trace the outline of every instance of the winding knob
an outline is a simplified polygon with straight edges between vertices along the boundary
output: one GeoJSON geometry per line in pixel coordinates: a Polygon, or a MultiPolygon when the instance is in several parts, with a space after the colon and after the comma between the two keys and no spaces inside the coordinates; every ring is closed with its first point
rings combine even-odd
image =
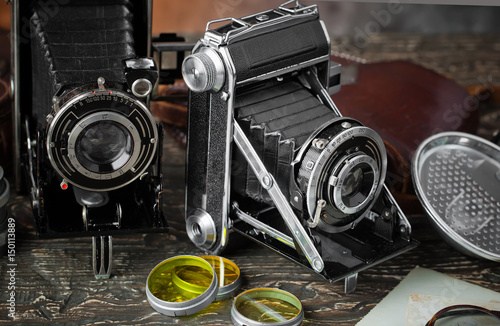
{"type": "Polygon", "coordinates": [[[199,52],[190,55],[185,58],[182,65],[182,71],[183,77],[187,85],[193,92],[218,91],[221,89],[224,83],[225,75],[225,70],[221,57],[212,49],[207,48],[199,52]]]}

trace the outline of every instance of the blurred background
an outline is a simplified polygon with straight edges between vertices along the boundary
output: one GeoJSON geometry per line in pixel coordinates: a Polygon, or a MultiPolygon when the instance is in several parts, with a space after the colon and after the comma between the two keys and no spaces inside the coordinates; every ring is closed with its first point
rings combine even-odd
{"type": "MultiPolygon", "coordinates": [[[[383,60],[402,59],[413,61],[451,77],[457,69],[466,69],[463,80],[456,80],[462,85],[477,83],[475,70],[478,66],[481,71],[487,71],[500,78],[497,64],[491,64],[491,55],[487,61],[476,53],[500,52],[500,6],[428,5],[401,3],[395,0],[384,3],[368,3],[349,1],[304,1],[303,4],[318,3],[320,10],[320,16],[325,23],[332,38],[333,54],[360,61],[381,61],[377,55],[381,52],[391,52],[383,60]],[[445,58],[451,54],[461,57],[473,54],[478,58],[468,62],[465,68],[463,59],[453,58],[445,58]],[[434,57],[422,56],[424,52],[428,54],[439,52],[442,60],[433,63],[434,57]],[[477,46],[477,37],[481,37],[481,46],[477,46]]],[[[228,17],[240,17],[277,7],[286,0],[255,1],[235,0],[154,0],[153,25],[153,33],[174,32],[185,36],[188,41],[194,41],[201,36],[208,21],[228,17]]],[[[10,5],[0,4],[0,29],[8,30],[10,25],[10,5]]],[[[5,33],[0,36],[5,39],[5,33]]]]}
{"type": "MultiPolygon", "coordinates": [[[[496,32],[500,31],[500,7],[447,5],[425,5],[402,3],[398,1],[385,1],[390,3],[367,3],[348,1],[300,1],[305,4],[317,3],[320,8],[320,14],[332,35],[355,35],[358,29],[371,28],[373,32],[378,29],[382,32],[426,33],[473,33],[496,32]],[[380,27],[376,27],[373,21],[377,22],[380,27]],[[385,12],[390,13],[384,17],[385,12]]],[[[154,32],[173,32],[195,34],[203,32],[207,21],[226,17],[240,17],[279,6],[284,0],[255,1],[235,0],[154,0],[154,32]]],[[[0,4],[0,28],[8,29],[10,25],[10,5],[0,4]]]]}
{"type": "MultiPolygon", "coordinates": [[[[397,1],[385,1],[388,3],[365,3],[350,1],[300,1],[304,4],[318,4],[320,9],[320,16],[325,22],[331,34],[336,36],[343,35],[355,35],[358,29],[364,30],[366,27],[374,32],[378,29],[382,32],[427,33],[481,33],[495,31],[500,31],[500,7],[447,5],[424,5],[401,3],[397,1]],[[374,22],[378,23],[378,28],[374,22]]],[[[168,0],[155,0],[154,5],[154,31],[174,31],[192,33],[203,33],[207,21],[227,17],[240,17],[279,6],[285,0],[256,1],[234,0],[168,0]]]]}

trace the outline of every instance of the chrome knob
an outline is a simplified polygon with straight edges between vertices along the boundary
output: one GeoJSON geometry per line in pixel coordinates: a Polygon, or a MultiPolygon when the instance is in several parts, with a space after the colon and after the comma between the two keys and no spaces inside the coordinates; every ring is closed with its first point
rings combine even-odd
{"type": "Polygon", "coordinates": [[[183,77],[187,85],[193,92],[218,91],[221,89],[224,83],[225,75],[225,69],[222,60],[215,50],[207,48],[199,52],[190,55],[185,58],[182,65],[182,71],[183,77]]]}

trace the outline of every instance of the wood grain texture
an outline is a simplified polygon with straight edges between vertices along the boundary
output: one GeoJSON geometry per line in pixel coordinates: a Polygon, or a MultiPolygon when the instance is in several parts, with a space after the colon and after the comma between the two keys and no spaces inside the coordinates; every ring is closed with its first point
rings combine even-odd
{"type": "MultiPolygon", "coordinates": [[[[203,253],[188,240],[184,224],[184,149],[167,137],[165,143],[164,179],[165,183],[164,211],[169,221],[170,233],[113,237],[113,277],[108,280],[95,280],[92,271],[90,238],[39,240],[34,235],[32,216],[27,198],[13,195],[9,206],[17,220],[16,235],[16,321],[25,325],[190,325],[232,325],[230,314],[232,299],[217,303],[193,316],[178,318],[164,316],[154,311],[147,302],[145,288],[146,277],[156,264],[175,255],[203,253]]],[[[293,293],[302,301],[305,312],[304,325],[337,325],[341,326],[354,325],[378,303],[417,265],[435,270],[457,278],[500,292],[500,267],[498,263],[467,257],[448,246],[435,232],[424,216],[412,216],[413,236],[422,243],[418,248],[360,273],[356,292],[348,295],[343,294],[343,282],[329,284],[315,274],[256,244],[251,244],[225,254],[240,267],[244,281],[242,290],[260,287],[277,287],[293,293]]],[[[418,37],[419,46],[414,48],[415,36],[380,36],[374,41],[372,51],[368,48],[359,53],[370,59],[409,58],[417,62],[426,58],[435,58],[425,62],[426,67],[443,72],[463,84],[475,79],[471,67],[480,67],[476,59],[485,63],[477,74],[490,74],[497,79],[500,63],[499,58],[489,51],[491,39],[485,36],[484,44],[469,36],[463,36],[461,40],[486,51],[471,52],[463,58],[468,69],[452,71],[446,64],[457,59],[443,55],[442,49],[434,51],[433,42],[443,48],[445,39],[418,37]]],[[[7,316],[7,289],[9,278],[6,262],[0,265],[0,325],[13,323],[7,316]]],[[[457,47],[452,42],[448,42],[449,47],[457,47]]]]}

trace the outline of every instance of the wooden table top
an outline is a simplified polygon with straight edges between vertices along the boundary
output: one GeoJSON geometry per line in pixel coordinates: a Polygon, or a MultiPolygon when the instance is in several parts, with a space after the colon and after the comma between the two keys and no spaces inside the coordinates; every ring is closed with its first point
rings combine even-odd
{"type": "MultiPolygon", "coordinates": [[[[161,315],[152,309],[146,300],[145,285],[147,276],[154,266],[165,259],[182,254],[203,254],[187,238],[184,222],[184,171],[185,149],[166,136],[163,170],[166,192],[164,199],[164,210],[170,225],[170,233],[122,236],[113,237],[113,274],[109,280],[96,280],[92,271],[91,238],[57,239],[36,239],[30,207],[26,197],[13,195],[9,204],[12,213],[17,220],[16,232],[15,309],[16,320],[25,325],[45,324],[98,325],[160,325],[232,325],[230,314],[232,299],[213,304],[201,312],[187,317],[175,318],[161,315]]],[[[223,255],[240,266],[243,277],[243,290],[261,287],[276,287],[291,292],[301,300],[305,313],[303,325],[354,325],[376,305],[416,266],[425,267],[500,292],[500,264],[468,257],[453,249],[441,239],[424,216],[408,216],[413,228],[413,237],[422,243],[419,247],[360,273],[356,291],[352,294],[344,295],[343,282],[330,284],[312,272],[256,244],[251,244],[223,255]]],[[[355,54],[370,60],[404,58],[419,62],[457,80],[463,85],[473,81],[472,67],[482,70],[497,82],[500,78],[500,59],[491,52],[489,42],[486,52],[468,54],[467,61],[458,73],[444,63],[458,60],[443,53],[445,49],[436,50],[418,36],[387,36],[384,42],[383,35],[373,39],[373,47],[355,54]],[[409,46],[419,40],[422,44],[422,53],[409,46]]],[[[0,264],[0,324],[12,322],[8,317],[7,289],[10,278],[7,263],[0,264]]],[[[442,45],[439,39],[433,38],[429,42],[442,45]]],[[[464,41],[477,42],[468,36],[463,36],[464,41]]]]}

